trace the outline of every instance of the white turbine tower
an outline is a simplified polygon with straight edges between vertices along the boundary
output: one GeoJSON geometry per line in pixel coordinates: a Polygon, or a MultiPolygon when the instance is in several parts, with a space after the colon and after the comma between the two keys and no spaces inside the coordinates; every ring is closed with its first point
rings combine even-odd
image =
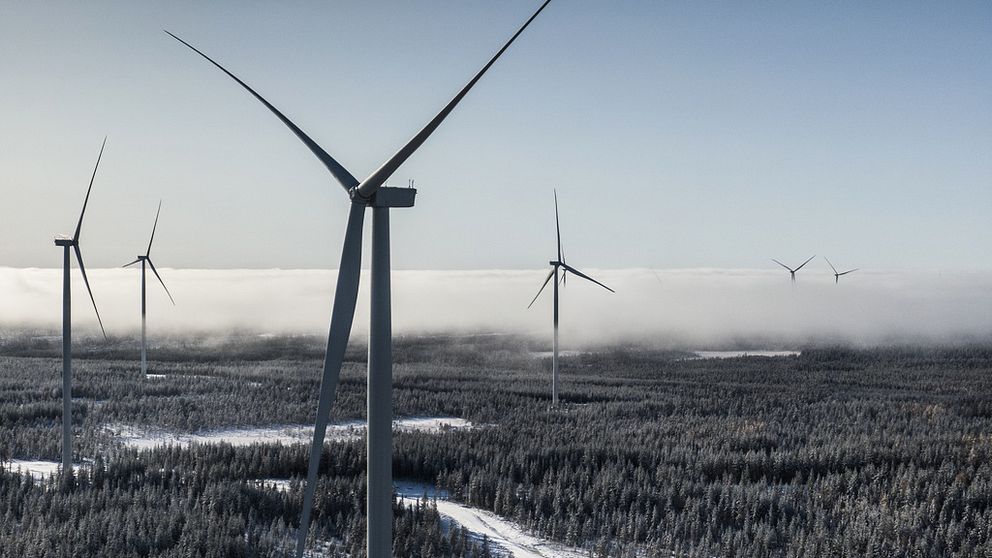
{"type": "Polygon", "coordinates": [[[553,340],[552,381],[552,405],[557,406],[559,399],[558,379],[559,333],[559,268],[561,268],[561,283],[564,283],[568,272],[588,280],[610,291],[615,292],[610,288],[568,265],[565,261],[563,253],[558,215],[557,196],[554,191],[557,244],[557,260],[548,262],[552,268],[538,292],[527,307],[530,308],[538,298],[548,283],[554,277],[553,298],[553,327],[554,331],[553,340]]]}
{"type": "Polygon", "coordinates": [[[62,340],[63,348],[62,431],[62,468],[64,476],[71,474],[72,456],[71,434],[72,430],[71,404],[72,386],[71,308],[70,251],[74,251],[77,262],[105,339],[107,337],[88,281],[79,243],[81,228],[89,197],[106,142],[105,137],[101,148],[87,191],[76,229],[71,237],[63,235],[55,237],[55,245],[63,247],[64,251],[63,262],[63,309],[62,340]]]}
{"type": "Polygon", "coordinates": [[[851,269],[843,272],[838,272],[836,268],[831,263],[828,258],[824,257],[824,258],[833,271],[835,278],[835,284],[839,283],[839,277],[859,270],[858,268],[851,269]]]}
{"type": "Polygon", "coordinates": [[[772,261],[783,267],[789,271],[792,284],[795,285],[796,281],[795,274],[810,261],[816,256],[812,256],[795,269],[791,268],[779,261],[773,258],[772,261]]]}
{"type": "Polygon", "coordinates": [[[123,266],[125,268],[129,267],[134,264],[141,263],[141,374],[147,375],[146,325],[146,264],[152,271],[161,284],[173,305],[175,304],[174,300],[156,269],[150,257],[150,252],[154,238],[161,207],[161,202],[160,200],[151,235],[146,252],[142,255],[138,255],[136,260],[123,266]]]}
{"type": "Polygon", "coordinates": [[[383,184],[430,136],[475,84],[551,1],[546,0],[475,76],[407,143],[362,182],[356,178],[277,109],[241,80],[205,54],[173,34],[169,34],[210,62],[237,82],[263,104],[297,136],[325,166],[345,190],[351,201],[333,304],[299,530],[295,556],[302,557],[305,548],[325,432],[354,316],[361,269],[362,226],[366,208],[372,208],[371,309],[368,368],[368,424],[367,557],[372,558],[387,558],[392,555],[392,419],[391,396],[392,380],[390,283],[389,208],[413,207],[416,189],[387,187],[383,184]]]}

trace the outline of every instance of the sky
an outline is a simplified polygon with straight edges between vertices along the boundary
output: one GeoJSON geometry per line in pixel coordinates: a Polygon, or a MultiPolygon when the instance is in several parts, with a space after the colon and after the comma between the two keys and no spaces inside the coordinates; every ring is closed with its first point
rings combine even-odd
{"type": "MultiPolygon", "coordinates": [[[[395,269],[537,269],[554,253],[553,188],[558,189],[564,245],[571,264],[588,268],[774,268],[773,257],[794,265],[816,253],[841,266],[885,270],[992,270],[992,156],[992,5],[986,2],[802,2],[740,3],[555,0],[506,53],[426,144],[388,182],[401,187],[416,179],[417,207],[392,211],[393,264],[395,269]]],[[[74,2],[6,3],[0,9],[0,266],[54,268],[62,263],[51,236],[72,231],[101,140],[109,137],[81,239],[90,268],[121,266],[144,249],[159,198],[164,207],[153,256],[160,268],[337,268],[347,209],[345,194],[311,153],[261,105],[227,77],[162,32],[166,28],[196,45],[255,87],[359,178],[366,176],[423,126],[534,10],[536,1],[466,2],[74,2]]],[[[823,274],[827,265],[819,258],[809,265],[823,274]]]]}

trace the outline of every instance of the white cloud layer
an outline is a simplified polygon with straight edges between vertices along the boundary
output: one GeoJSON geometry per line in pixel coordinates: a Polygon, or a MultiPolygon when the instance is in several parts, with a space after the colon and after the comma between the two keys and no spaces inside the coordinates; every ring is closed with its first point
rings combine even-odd
{"type": "MultiPolygon", "coordinates": [[[[595,342],[648,341],[663,346],[713,347],[744,344],[791,345],[809,342],[879,343],[917,341],[962,342],[992,339],[992,272],[953,273],[859,272],[843,278],[835,286],[832,275],[799,272],[797,286],[792,288],[785,270],[715,269],[657,270],[583,270],[617,290],[615,295],[572,275],[562,293],[561,317],[563,345],[575,347],[595,342]]],[[[238,330],[262,333],[326,333],[336,272],[320,270],[209,270],[159,269],[176,300],[174,308],[149,272],[148,310],[150,334],[221,333],[238,330]]],[[[395,333],[471,331],[523,333],[551,337],[551,285],[531,310],[526,308],[547,272],[543,270],[514,271],[482,270],[478,271],[394,271],[393,276],[393,320],[395,333]]],[[[0,268],[0,328],[58,329],[61,322],[61,270],[0,268]]],[[[134,335],[139,327],[139,272],[133,269],[91,269],[90,280],[109,334],[134,335]]],[[[72,270],[74,331],[94,333],[98,327],[78,270],[72,270]]],[[[368,329],[368,281],[364,275],[353,332],[363,337],[368,329]]]]}

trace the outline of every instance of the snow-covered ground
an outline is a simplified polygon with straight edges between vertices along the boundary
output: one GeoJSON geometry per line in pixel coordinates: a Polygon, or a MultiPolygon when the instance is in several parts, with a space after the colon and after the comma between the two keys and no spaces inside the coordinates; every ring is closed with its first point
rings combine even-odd
{"type": "Polygon", "coordinates": [[[767,357],[790,356],[798,356],[801,351],[786,351],[764,350],[745,350],[741,351],[694,351],[698,359],[722,359],[743,357],[747,356],[752,357],[767,357]]]}
{"type": "MultiPolygon", "coordinates": [[[[21,460],[17,459],[3,462],[3,467],[9,471],[16,472],[26,473],[39,480],[44,480],[57,473],[61,465],[59,462],[45,461],[21,460]]],[[[72,468],[77,473],[81,465],[73,464],[72,468]]]]}
{"type": "MultiPolygon", "coordinates": [[[[572,357],[581,355],[585,354],[589,354],[589,351],[575,350],[559,350],[559,357],[572,357]]],[[[553,351],[534,351],[529,354],[535,358],[549,358],[553,357],[553,351]]]]}
{"type": "MultiPolygon", "coordinates": [[[[226,429],[194,434],[178,434],[165,431],[153,431],[130,426],[117,424],[104,427],[111,435],[128,447],[146,449],[164,445],[172,445],[184,447],[194,444],[205,444],[228,443],[235,446],[246,446],[256,443],[278,443],[287,444],[308,443],[312,439],[313,427],[302,425],[287,425],[242,429],[226,429]]],[[[469,429],[473,427],[472,423],[461,418],[445,417],[408,417],[392,421],[394,431],[439,433],[451,430],[469,429]]],[[[365,421],[356,421],[328,424],[325,436],[325,442],[337,442],[357,439],[364,433],[365,421]]]]}
{"type": "Polygon", "coordinates": [[[291,487],[291,482],[289,479],[273,478],[267,478],[254,481],[252,483],[258,487],[273,490],[277,492],[288,492],[291,487]]]}
{"type": "Polygon", "coordinates": [[[447,494],[436,491],[432,486],[416,483],[397,482],[395,486],[398,495],[404,504],[412,506],[426,493],[430,497],[436,498],[438,512],[441,516],[462,526],[480,538],[484,535],[495,545],[515,558],[584,558],[588,556],[588,552],[554,543],[529,535],[512,522],[503,519],[490,512],[462,505],[447,500],[447,494]]]}
{"type": "Polygon", "coordinates": [[[146,379],[152,380],[174,378],[199,379],[204,379],[211,378],[214,376],[204,375],[200,375],[192,374],[194,375],[184,374],[173,374],[151,373],[146,373],[146,379]]]}

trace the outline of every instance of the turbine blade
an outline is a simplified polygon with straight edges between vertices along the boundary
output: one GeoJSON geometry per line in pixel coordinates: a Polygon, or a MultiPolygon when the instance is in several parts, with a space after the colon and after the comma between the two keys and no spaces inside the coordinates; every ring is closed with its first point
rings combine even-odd
{"type": "Polygon", "coordinates": [[[150,252],[155,233],[156,230],[162,203],[160,199],[154,223],[153,228],[147,250],[146,251],[146,257],[150,256],[150,252]]]}
{"type": "Polygon", "coordinates": [[[838,274],[839,275],[845,275],[859,270],[859,268],[855,268],[838,274]]]}
{"type": "Polygon", "coordinates": [[[604,284],[597,281],[577,270],[566,264],[562,264],[564,268],[568,271],[592,282],[614,293],[616,292],[604,284]]]}
{"type": "Polygon", "coordinates": [[[78,242],[80,234],[81,226],[94,180],[100,163],[107,139],[105,136],[94,168],[84,201],[80,216],[73,237],[73,242],[78,242]]]}
{"type": "Polygon", "coordinates": [[[543,10],[551,0],[546,0],[540,7],[490,60],[444,107],[428,124],[405,145],[358,186],[360,196],[367,199],[417,150],[436,129],[469,91],[516,39],[543,10]]]}
{"type": "Polygon", "coordinates": [[[556,189],[554,192],[555,208],[555,212],[556,228],[557,238],[558,260],[560,262],[564,262],[562,246],[560,230],[559,217],[557,200],[556,189]]]}
{"type": "Polygon", "coordinates": [[[314,434],[311,448],[297,543],[296,557],[302,557],[305,547],[315,492],[317,477],[330,408],[333,401],[352,325],[358,295],[361,266],[363,222],[365,206],[359,203],[352,203],[348,220],[334,298],[316,417],[314,434]]]}
{"type": "Polygon", "coordinates": [[[147,260],[150,267],[156,277],[157,277],[163,288],[169,297],[174,306],[175,302],[172,296],[161,277],[157,271],[151,259],[147,259],[147,260]]]}
{"type": "Polygon", "coordinates": [[[788,270],[789,270],[791,274],[794,271],[786,265],[779,261],[773,258],[772,261],[783,267],[788,270]]]}
{"type": "Polygon", "coordinates": [[[795,271],[797,271],[801,269],[803,267],[810,261],[814,258],[815,258],[815,254],[814,256],[812,256],[804,262],[798,267],[797,267],[795,271]]]}
{"type": "Polygon", "coordinates": [[[552,268],[542,285],[538,292],[527,307],[528,309],[532,306],[544,289],[554,274],[554,268],[552,268]]]}
{"type": "Polygon", "coordinates": [[[837,271],[835,267],[834,267],[828,258],[824,257],[828,264],[834,272],[836,275],[837,271]]]}
{"type": "Polygon", "coordinates": [[[96,304],[94,296],[90,287],[80,249],[78,244],[73,245],[78,264],[86,287],[90,298],[105,340],[108,339],[96,304]]]}
{"type": "Polygon", "coordinates": [[[122,268],[125,268],[130,267],[130,266],[140,262],[141,260],[139,259],[137,259],[127,264],[122,266],[122,268]]]}
{"type": "Polygon", "coordinates": [[[169,31],[165,30],[165,32],[204,58],[229,76],[244,88],[266,107],[290,129],[311,151],[324,165],[344,188],[348,193],[354,187],[358,185],[358,180],[314,141],[277,109],[243,81],[218,63],[190,44],[169,31]]]}

